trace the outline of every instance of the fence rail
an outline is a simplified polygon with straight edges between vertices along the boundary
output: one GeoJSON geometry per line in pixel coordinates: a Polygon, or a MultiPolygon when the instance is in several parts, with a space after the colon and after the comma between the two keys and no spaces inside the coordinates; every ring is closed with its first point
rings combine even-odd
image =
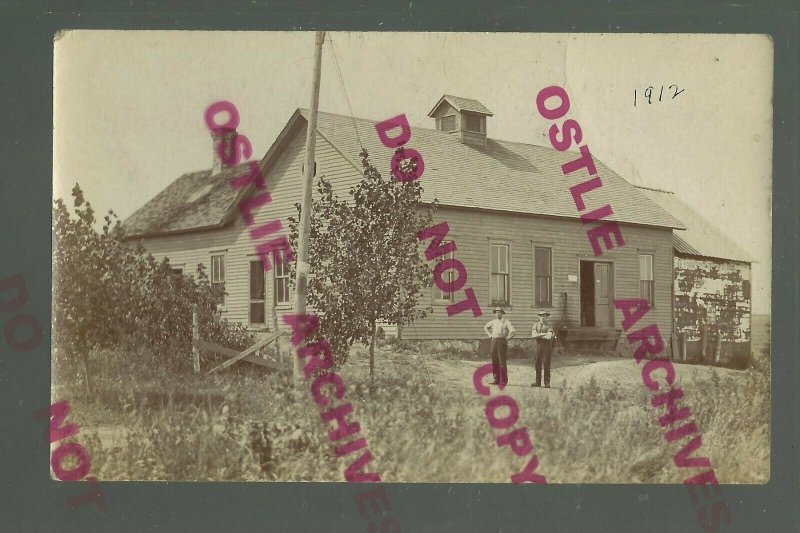
{"type": "Polygon", "coordinates": [[[201,350],[218,353],[228,358],[227,360],[208,371],[207,375],[226,368],[240,361],[244,361],[258,365],[280,372],[292,372],[290,367],[253,355],[258,351],[275,342],[280,338],[281,333],[276,331],[260,338],[252,345],[244,350],[239,351],[214,343],[203,340],[199,336],[197,312],[193,311],[192,324],[193,322],[192,336],[193,368],[195,373],[200,373],[200,360],[199,356],[201,350]]]}

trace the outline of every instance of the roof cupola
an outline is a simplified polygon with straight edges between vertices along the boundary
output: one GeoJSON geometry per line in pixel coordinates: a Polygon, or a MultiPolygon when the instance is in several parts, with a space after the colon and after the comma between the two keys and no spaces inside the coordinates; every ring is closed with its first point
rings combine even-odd
{"type": "Polygon", "coordinates": [[[428,115],[436,120],[436,129],[442,131],[456,135],[462,143],[479,146],[486,146],[487,123],[487,117],[492,116],[492,112],[477,100],[447,95],[443,95],[428,115]]]}

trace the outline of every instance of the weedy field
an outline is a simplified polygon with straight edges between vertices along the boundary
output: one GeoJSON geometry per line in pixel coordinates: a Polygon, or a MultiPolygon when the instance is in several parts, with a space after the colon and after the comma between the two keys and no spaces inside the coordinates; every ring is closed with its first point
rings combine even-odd
{"type": "MultiPolygon", "coordinates": [[[[306,386],[296,393],[287,378],[244,363],[216,375],[151,372],[136,354],[104,349],[91,354],[95,388],[90,395],[81,384],[79,369],[55,369],[53,400],[69,399],[73,408],[69,418],[81,425],[81,438],[90,452],[93,474],[102,480],[287,480],[342,481],[343,460],[337,459],[327,438],[328,427],[322,423],[306,386]]],[[[496,432],[489,427],[484,415],[485,400],[472,389],[471,372],[486,361],[460,353],[454,343],[430,343],[415,347],[407,343],[383,343],[377,351],[375,380],[370,387],[365,350],[357,347],[340,372],[348,387],[347,392],[375,460],[370,465],[388,482],[505,482],[524,466],[523,460],[495,444],[496,432]]],[[[531,389],[533,374],[529,359],[513,360],[507,392],[520,404],[520,426],[528,426],[541,465],[538,470],[551,483],[679,483],[703,469],[678,469],[671,460],[682,444],[667,444],[656,419],[662,413],[649,405],[650,394],[641,383],[640,370],[632,359],[572,355],[554,359],[553,389],[531,389]]],[[[770,405],[768,333],[759,332],[752,363],[745,371],[676,364],[677,378],[703,438],[701,452],[709,457],[721,483],[764,483],[769,480],[770,405]]]]}

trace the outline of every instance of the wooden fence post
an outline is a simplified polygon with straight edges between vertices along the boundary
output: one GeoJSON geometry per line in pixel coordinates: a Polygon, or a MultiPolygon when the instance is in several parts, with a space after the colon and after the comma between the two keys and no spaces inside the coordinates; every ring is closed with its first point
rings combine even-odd
{"type": "MultiPolygon", "coordinates": [[[[199,329],[197,311],[196,306],[193,306],[192,311],[192,337],[193,341],[199,339],[199,329]]],[[[195,373],[200,373],[200,361],[199,357],[200,353],[199,349],[193,344],[192,352],[193,354],[193,368],[195,373]]]]}
{"type": "MultiPolygon", "coordinates": [[[[277,308],[274,295],[273,296],[273,300],[271,312],[272,315],[273,333],[278,334],[278,325],[277,308]]],[[[280,349],[279,338],[275,338],[275,344],[276,354],[278,361],[282,362],[282,357],[280,349]]]]}
{"type": "Polygon", "coordinates": [[[710,332],[708,325],[704,324],[700,326],[700,333],[701,337],[700,341],[701,347],[701,360],[704,364],[707,362],[709,339],[710,332]]]}
{"type": "Polygon", "coordinates": [[[687,362],[687,334],[684,330],[681,334],[680,344],[681,348],[681,357],[683,362],[687,362]]]}
{"type": "Polygon", "coordinates": [[[670,360],[674,361],[678,360],[679,356],[677,345],[676,328],[673,327],[670,337],[670,360]]]}

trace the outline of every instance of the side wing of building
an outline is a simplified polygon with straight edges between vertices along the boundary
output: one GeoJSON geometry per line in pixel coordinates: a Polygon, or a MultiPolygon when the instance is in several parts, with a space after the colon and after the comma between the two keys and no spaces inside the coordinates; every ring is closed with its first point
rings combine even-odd
{"type": "MultiPolygon", "coordinates": [[[[254,224],[248,228],[238,212],[226,227],[142,238],[145,248],[159,260],[167,256],[171,264],[189,274],[195,272],[198,264],[203,264],[210,278],[215,276],[223,282],[227,294],[222,314],[228,320],[255,327],[271,326],[273,322],[272,311],[274,302],[278,317],[291,311],[291,295],[288,291],[288,277],[282,269],[273,267],[269,272],[264,272],[256,250],[256,245],[281,235],[289,236],[288,218],[296,215],[295,203],[300,202],[302,191],[302,177],[305,137],[305,123],[303,120],[284,140],[270,167],[265,171],[266,187],[272,198],[271,203],[253,210],[254,224]],[[283,228],[278,232],[258,241],[251,239],[250,229],[279,219],[283,228]]],[[[362,177],[350,162],[322,136],[318,134],[316,156],[318,174],[323,173],[337,185],[337,189],[345,192],[362,177]]]]}

